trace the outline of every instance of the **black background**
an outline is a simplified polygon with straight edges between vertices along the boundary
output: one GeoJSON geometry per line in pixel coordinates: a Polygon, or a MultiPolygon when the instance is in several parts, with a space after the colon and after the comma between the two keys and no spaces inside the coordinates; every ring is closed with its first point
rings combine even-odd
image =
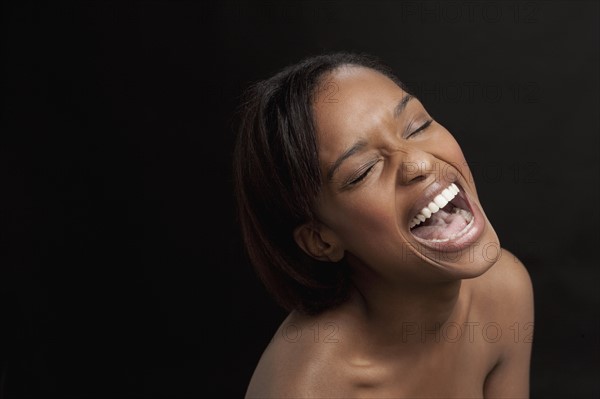
{"type": "Polygon", "coordinates": [[[600,396],[599,369],[598,262],[599,7],[597,2],[355,2],[335,1],[249,4],[237,2],[163,2],[55,2],[48,6],[4,2],[2,16],[2,60],[1,211],[0,320],[2,374],[0,392],[2,397],[241,397],[263,349],[286,314],[267,296],[244,256],[235,219],[230,176],[233,112],[244,87],[306,56],[333,50],[365,52],[381,57],[416,92],[432,115],[455,135],[473,169],[482,203],[504,246],[520,257],[532,276],[536,303],[536,331],[533,351],[531,389],[533,398],[587,398],[600,396]]]}

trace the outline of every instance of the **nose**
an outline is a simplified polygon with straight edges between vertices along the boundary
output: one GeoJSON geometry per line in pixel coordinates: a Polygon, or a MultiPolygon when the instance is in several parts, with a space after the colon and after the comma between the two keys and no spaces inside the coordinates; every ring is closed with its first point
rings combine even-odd
{"type": "Polygon", "coordinates": [[[403,155],[398,170],[398,183],[404,185],[410,185],[435,176],[436,171],[434,158],[431,154],[416,148],[405,148],[402,155],[403,155]]]}

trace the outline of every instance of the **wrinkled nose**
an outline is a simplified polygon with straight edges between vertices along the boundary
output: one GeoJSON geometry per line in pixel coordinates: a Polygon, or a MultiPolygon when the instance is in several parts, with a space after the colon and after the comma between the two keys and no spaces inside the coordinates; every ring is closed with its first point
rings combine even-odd
{"type": "Polygon", "coordinates": [[[433,157],[429,154],[423,151],[416,149],[409,149],[404,151],[403,150],[404,155],[399,168],[398,183],[404,185],[409,185],[421,181],[430,177],[436,173],[435,162],[433,157]]]}

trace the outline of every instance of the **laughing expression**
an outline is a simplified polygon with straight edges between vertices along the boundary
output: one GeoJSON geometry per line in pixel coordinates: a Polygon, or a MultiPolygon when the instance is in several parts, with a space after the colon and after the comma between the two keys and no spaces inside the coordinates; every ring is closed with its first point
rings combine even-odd
{"type": "Polygon", "coordinates": [[[337,69],[322,79],[328,89],[335,88],[334,95],[315,96],[314,111],[323,185],[316,204],[318,220],[341,249],[352,267],[389,279],[428,281],[477,277],[494,264],[500,253],[499,240],[480,204],[471,174],[459,145],[451,134],[430,116],[417,98],[408,94],[387,77],[373,70],[354,65],[337,69]]]}

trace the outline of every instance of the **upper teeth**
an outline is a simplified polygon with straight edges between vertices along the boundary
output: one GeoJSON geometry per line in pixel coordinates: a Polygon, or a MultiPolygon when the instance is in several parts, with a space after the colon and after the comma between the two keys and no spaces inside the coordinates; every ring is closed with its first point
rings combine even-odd
{"type": "Polygon", "coordinates": [[[446,205],[458,194],[459,190],[457,186],[453,183],[445,189],[439,194],[411,220],[409,228],[413,228],[423,222],[437,212],[446,205]]]}

